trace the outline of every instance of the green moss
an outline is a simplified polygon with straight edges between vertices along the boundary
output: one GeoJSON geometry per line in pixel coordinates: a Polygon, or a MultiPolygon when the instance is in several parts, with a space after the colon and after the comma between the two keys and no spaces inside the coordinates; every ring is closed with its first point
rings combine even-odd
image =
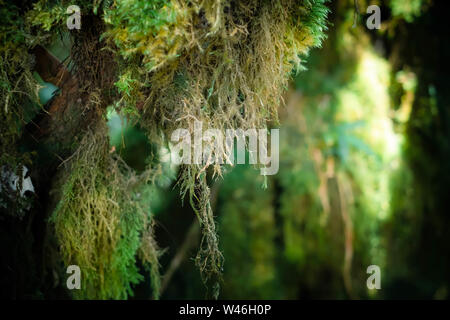
{"type": "Polygon", "coordinates": [[[111,158],[109,154],[109,142],[105,128],[100,128],[98,132],[88,132],[67,167],[60,200],[50,220],[54,226],[64,265],[78,265],[82,273],[82,289],[74,291],[74,298],[103,299],[124,299],[133,294],[132,286],[143,280],[135,263],[139,257],[148,267],[152,277],[155,295],[157,299],[159,290],[158,251],[152,236],[149,208],[141,196],[142,188],[139,181],[121,160],[111,158]]]}

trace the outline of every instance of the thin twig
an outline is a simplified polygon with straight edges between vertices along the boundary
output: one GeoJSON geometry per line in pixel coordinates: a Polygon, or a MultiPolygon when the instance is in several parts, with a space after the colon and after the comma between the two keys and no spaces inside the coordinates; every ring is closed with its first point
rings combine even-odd
{"type": "MultiPolygon", "coordinates": [[[[166,272],[162,278],[160,290],[160,297],[167,287],[172,277],[175,272],[179,267],[185,258],[188,253],[190,249],[192,249],[199,240],[200,228],[199,219],[194,218],[192,223],[184,239],[183,244],[175,255],[170,264],[166,272]]],[[[213,186],[211,190],[210,203],[211,201],[211,207],[214,209],[217,201],[219,187],[220,183],[216,182],[213,186]]]]}
{"type": "Polygon", "coordinates": [[[354,20],[352,28],[355,28],[357,23],[357,19],[360,13],[359,10],[359,8],[357,0],[354,0],[355,11],[354,12],[354,20]]]}

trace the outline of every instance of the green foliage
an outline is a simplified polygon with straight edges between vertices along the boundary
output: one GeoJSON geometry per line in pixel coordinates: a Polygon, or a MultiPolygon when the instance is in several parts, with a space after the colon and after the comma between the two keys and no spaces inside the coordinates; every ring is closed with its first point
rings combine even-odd
{"type": "Polygon", "coordinates": [[[313,47],[320,47],[323,41],[326,37],[325,31],[328,29],[327,24],[327,20],[329,9],[325,5],[329,0],[305,0],[303,6],[301,9],[299,17],[299,21],[294,21],[293,25],[300,26],[303,28],[307,28],[309,33],[313,39],[313,47]]]}
{"type": "Polygon", "coordinates": [[[151,68],[158,65],[164,59],[172,59],[176,53],[180,35],[175,29],[177,24],[181,28],[180,24],[187,22],[178,20],[176,16],[181,14],[176,11],[177,6],[176,2],[165,1],[161,0],[155,1],[140,1],[121,0],[116,2],[112,10],[105,10],[105,22],[114,26],[106,33],[115,39],[115,43],[121,51],[122,55],[128,57],[136,53],[140,53],[144,55],[144,63],[151,68]],[[164,49],[169,48],[167,53],[164,49]]]}
{"type": "Polygon", "coordinates": [[[393,16],[399,17],[410,23],[421,14],[424,7],[431,2],[428,0],[391,0],[390,5],[392,12],[393,16]]]}
{"type": "Polygon", "coordinates": [[[67,16],[66,13],[66,8],[70,5],[68,1],[57,1],[41,0],[33,4],[33,9],[28,12],[27,20],[32,26],[36,26],[40,27],[43,31],[49,32],[53,27],[62,25],[65,21],[67,16]]]}

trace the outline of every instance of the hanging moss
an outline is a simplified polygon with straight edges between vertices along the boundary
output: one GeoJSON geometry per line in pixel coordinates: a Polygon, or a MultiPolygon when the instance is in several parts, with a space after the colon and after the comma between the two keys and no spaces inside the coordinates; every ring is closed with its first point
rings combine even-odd
{"type": "Polygon", "coordinates": [[[139,180],[121,160],[111,158],[109,151],[109,142],[104,125],[95,132],[88,132],[70,161],[66,166],[59,202],[50,220],[53,224],[63,260],[65,265],[78,265],[82,273],[82,285],[80,291],[74,290],[75,298],[102,299],[123,299],[132,294],[132,286],[143,279],[136,264],[138,258],[149,267],[156,299],[159,289],[158,250],[152,235],[152,226],[147,204],[140,196],[139,180]]]}
{"type": "MultiPolygon", "coordinates": [[[[266,128],[269,122],[278,122],[277,110],[292,70],[300,67],[300,55],[307,53],[310,47],[319,45],[324,36],[326,15],[328,11],[323,1],[227,1],[213,0],[209,1],[158,1],[151,4],[145,1],[117,1],[105,15],[105,22],[111,25],[105,35],[118,49],[126,62],[117,85],[122,96],[117,107],[137,110],[141,126],[147,130],[151,141],[162,135],[168,139],[175,128],[187,128],[192,134],[195,119],[213,128],[223,130],[227,128],[266,128]]],[[[182,169],[181,177],[183,194],[189,193],[192,205],[196,208],[204,230],[202,243],[206,249],[201,248],[196,260],[205,274],[204,279],[209,279],[212,274],[219,275],[221,266],[214,224],[207,194],[209,189],[200,176],[212,163],[182,169]],[[196,190],[203,190],[201,197],[195,194],[196,190]]],[[[213,167],[214,174],[221,175],[222,165],[213,167]]],[[[224,156],[226,150],[220,150],[218,156],[224,156]]]]}
{"type": "MultiPolygon", "coordinates": [[[[128,118],[145,130],[151,143],[166,144],[175,128],[188,128],[192,134],[194,120],[198,120],[215,129],[238,128],[263,128],[278,121],[277,111],[292,71],[301,69],[301,56],[308,53],[309,48],[320,45],[326,26],[327,9],[324,0],[231,1],[217,0],[196,0],[146,1],[142,0],[90,1],[77,2],[81,9],[81,30],[70,30],[71,53],[69,61],[64,62],[68,82],[63,80],[61,98],[50,107],[50,129],[63,137],[61,151],[67,158],[55,188],[62,187],[62,192],[52,194],[59,202],[50,220],[55,229],[58,244],[64,264],[79,264],[84,276],[82,290],[74,295],[78,298],[125,298],[132,294],[132,285],[142,280],[135,263],[138,256],[148,262],[155,288],[157,288],[157,249],[152,236],[150,219],[137,198],[139,185],[145,184],[155,170],[152,162],[139,177],[120,160],[110,156],[104,125],[107,107],[111,104],[120,115],[128,118]],[[64,119],[67,126],[57,126],[58,119],[64,119]],[[81,139],[72,138],[75,129],[81,139]]],[[[182,196],[187,196],[202,226],[202,238],[199,251],[195,260],[205,283],[211,283],[216,298],[223,263],[210,202],[210,191],[207,181],[207,174],[222,175],[223,166],[207,164],[181,167],[179,180],[182,196]]],[[[25,51],[51,42],[57,33],[65,30],[66,8],[72,4],[68,1],[40,0],[27,7],[24,22],[33,40],[22,48],[22,54],[13,54],[18,59],[15,85],[31,85],[27,77],[30,67],[19,65],[26,63],[25,51]]],[[[19,105],[20,94],[12,95],[9,87],[1,93],[19,105]]],[[[8,118],[5,127],[14,129],[13,120],[8,118]]],[[[34,89],[32,85],[22,90],[29,95],[34,89]]],[[[15,140],[8,139],[9,146],[15,145],[15,140]]]]}

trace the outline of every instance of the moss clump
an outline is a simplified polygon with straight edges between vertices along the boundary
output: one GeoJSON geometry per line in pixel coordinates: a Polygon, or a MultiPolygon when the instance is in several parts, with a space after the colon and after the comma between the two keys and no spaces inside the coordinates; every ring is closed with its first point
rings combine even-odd
{"type": "Polygon", "coordinates": [[[0,172],[0,191],[0,208],[8,208],[5,211],[16,216],[22,217],[24,208],[28,206],[26,202],[20,195],[22,179],[19,179],[19,187],[14,191],[8,187],[8,174],[14,174],[22,178],[23,165],[30,166],[33,156],[32,152],[24,152],[18,149],[18,142],[22,135],[24,126],[28,123],[39,108],[38,103],[38,91],[39,87],[32,75],[33,60],[27,51],[28,40],[28,33],[22,15],[21,9],[8,1],[0,1],[0,14],[3,18],[0,22],[0,100],[2,104],[0,108],[0,172]]]}
{"type": "Polygon", "coordinates": [[[212,0],[208,1],[158,1],[150,5],[145,1],[119,1],[105,13],[105,21],[111,25],[105,34],[119,50],[127,62],[122,74],[126,75],[127,83],[133,83],[132,96],[143,98],[140,102],[129,98],[130,91],[122,92],[125,97],[121,102],[132,102],[142,116],[142,123],[154,138],[162,131],[167,137],[176,128],[193,128],[193,120],[202,121],[214,129],[266,127],[268,121],[276,121],[278,107],[292,69],[300,65],[300,54],[306,54],[311,46],[318,45],[323,37],[327,10],[322,1],[226,1],[212,0]]]}
{"type": "Polygon", "coordinates": [[[143,186],[140,181],[121,160],[112,158],[108,153],[109,143],[105,127],[101,126],[96,132],[89,131],[85,136],[79,148],[65,168],[62,191],[59,202],[51,218],[59,245],[64,265],[78,265],[82,273],[82,288],[74,291],[75,298],[102,299],[124,299],[132,294],[132,285],[144,279],[139,273],[135,259],[139,258],[149,269],[151,274],[154,296],[158,298],[159,284],[158,261],[158,250],[152,235],[152,226],[148,208],[140,196],[143,186]]]}
{"type": "Polygon", "coordinates": [[[195,259],[196,266],[200,269],[203,282],[207,285],[211,285],[212,289],[211,296],[217,299],[219,294],[221,275],[224,260],[222,254],[219,249],[219,245],[215,222],[210,202],[210,189],[207,183],[205,172],[200,172],[198,168],[185,165],[182,169],[179,182],[181,187],[183,199],[187,192],[191,206],[196,214],[202,228],[202,234],[200,247],[195,259]],[[193,183],[191,179],[194,179],[193,183]]]}

